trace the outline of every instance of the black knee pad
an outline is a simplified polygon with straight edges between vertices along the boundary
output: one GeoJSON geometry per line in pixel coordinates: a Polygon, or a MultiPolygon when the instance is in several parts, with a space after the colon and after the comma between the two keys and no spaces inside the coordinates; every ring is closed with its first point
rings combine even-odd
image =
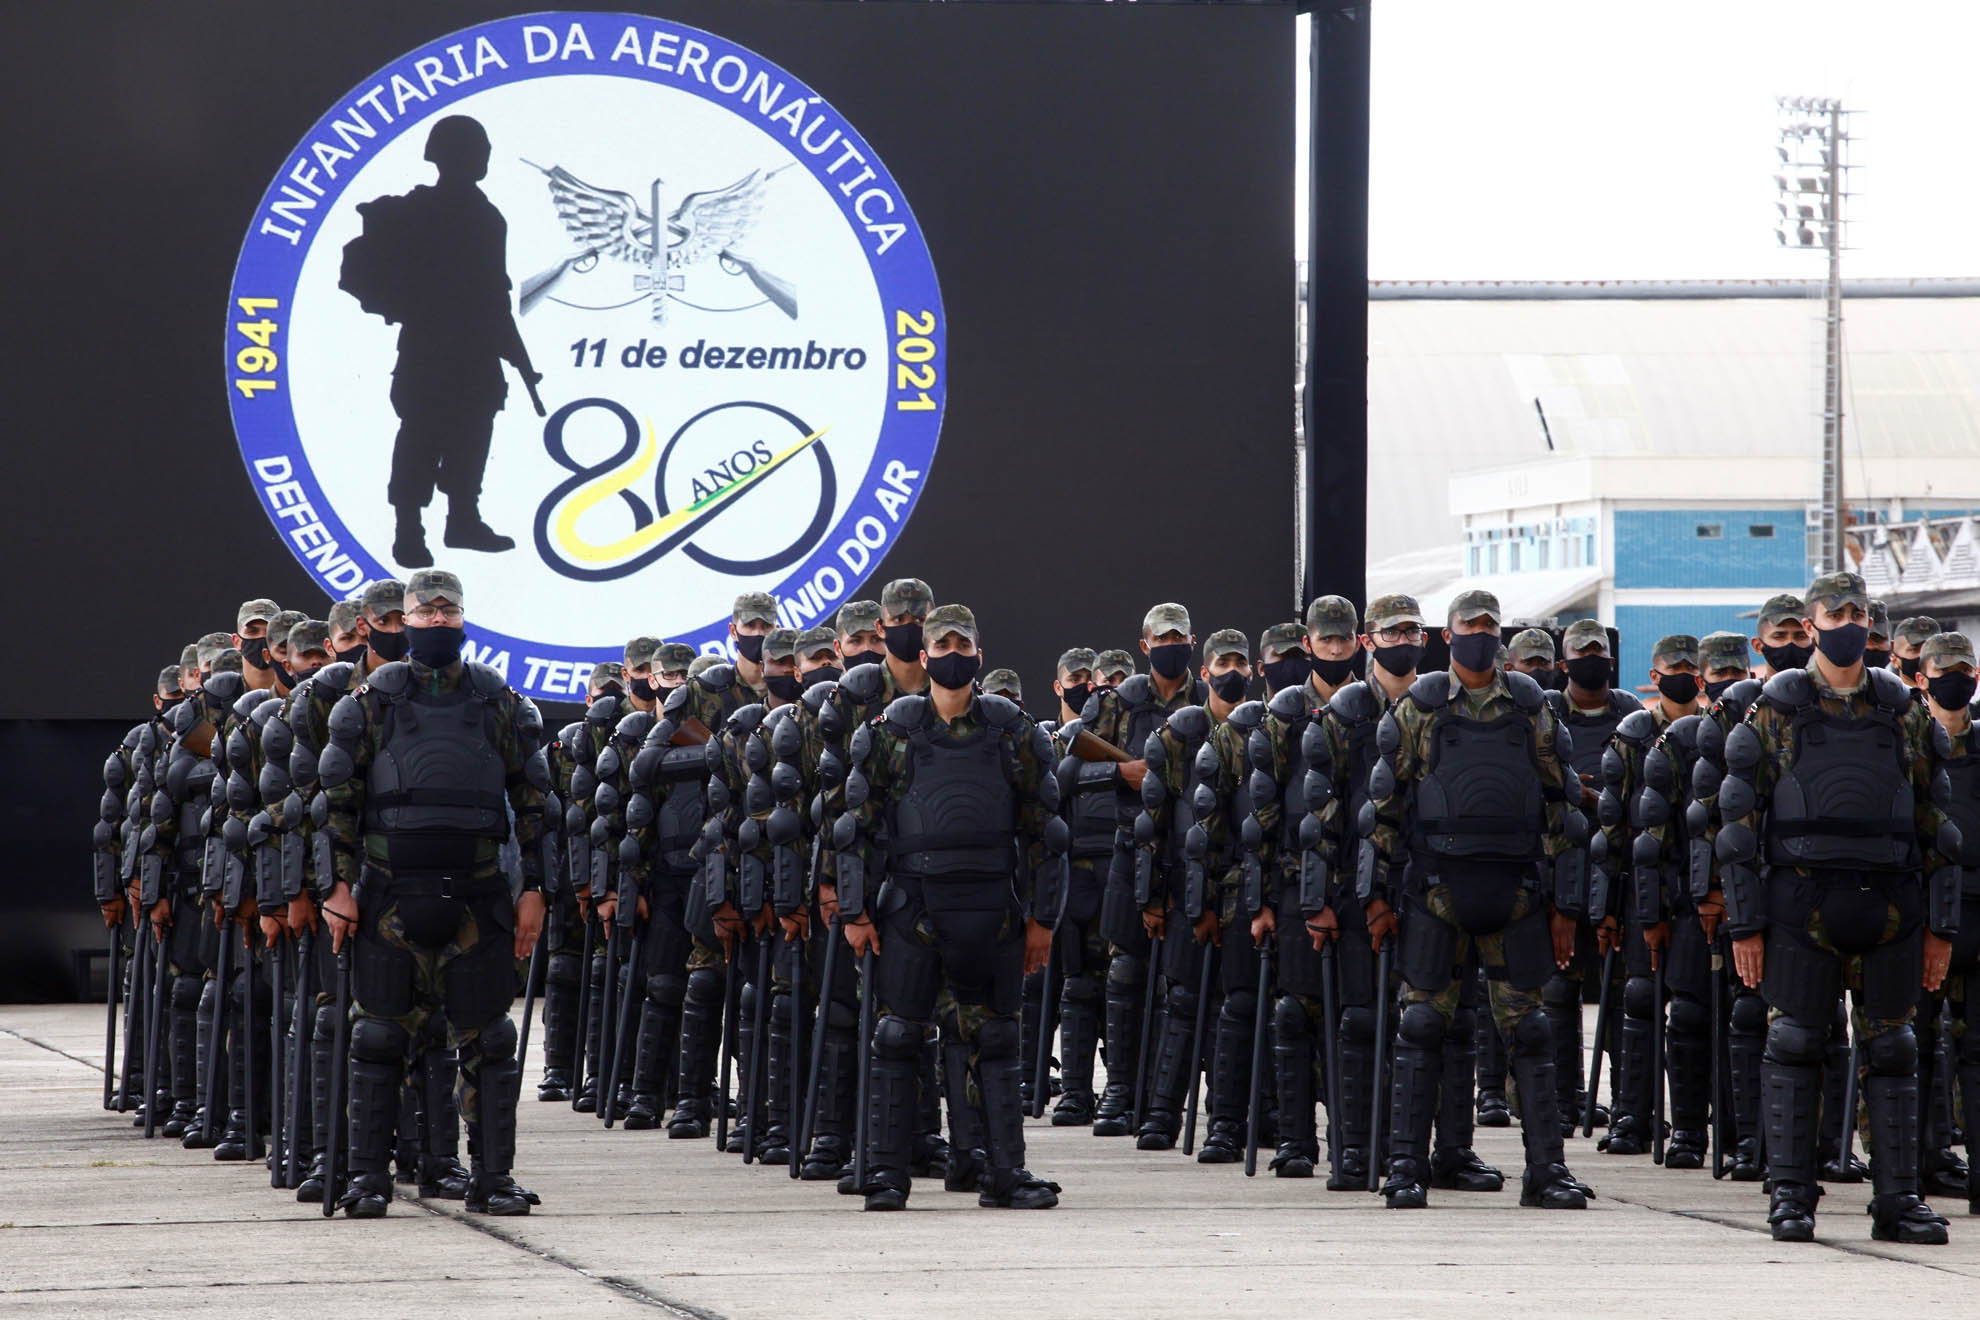
{"type": "Polygon", "coordinates": [[[408,1032],[396,1022],[384,1018],[364,1017],[358,1019],[350,1028],[349,1045],[351,1057],[362,1062],[387,1065],[403,1063],[407,1056],[411,1041],[408,1032]]]}
{"type": "Polygon", "coordinates": [[[1339,1026],[1340,1035],[1345,1040],[1361,1045],[1373,1040],[1375,1029],[1373,1008],[1364,1006],[1343,1008],[1339,1026]]]}
{"type": "Polygon", "coordinates": [[[690,972],[686,982],[685,1001],[705,1010],[720,1009],[724,995],[724,975],[719,969],[703,968],[690,972]]]}
{"type": "Polygon", "coordinates": [[[1626,1016],[1646,1020],[1654,1017],[1657,1010],[1655,981],[1647,976],[1632,976],[1627,979],[1624,986],[1623,1007],[1626,1016]]]}
{"type": "Polygon", "coordinates": [[[1511,1052],[1516,1055],[1551,1058],[1554,1040],[1552,1024],[1546,1012],[1530,1012],[1516,1024],[1511,1035],[1511,1052]]]}
{"type": "Polygon", "coordinates": [[[337,1023],[337,1010],[334,1004],[318,1005],[314,1020],[314,1039],[329,1042],[334,1040],[337,1023]]]}
{"type": "Polygon", "coordinates": [[[1763,998],[1756,994],[1737,995],[1732,1003],[1730,1015],[1730,1029],[1735,1033],[1746,1035],[1761,1035],[1768,1030],[1766,1003],[1763,998]]]}
{"type": "Polygon", "coordinates": [[[1432,1005],[1426,1002],[1416,1002],[1405,1006],[1398,1022],[1397,1033],[1400,1041],[1426,1051],[1440,1050],[1446,1028],[1445,1020],[1432,1005]]]}
{"type": "Polygon", "coordinates": [[[1565,976],[1556,975],[1547,979],[1542,988],[1542,1003],[1548,1010],[1557,1012],[1578,1011],[1581,999],[1581,987],[1579,981],[1565,976]]]}
{"type": "Polygon", "coordinates": [[[1257,991],[1250,989],[1229,992],[1223,1001],[1219,1014],[1224,1019],[1248,1025],[1255,1020],[1257,1008],[1257,991]]]}
{"type": "Polygon", "coordinates": [[[1194,1019],[1198,1006],[1198,995],[1195,989],[1178,984],[1171,984],[1164,997],[1165,1006],[1172,1017],[1194,1019]]]}
{"type": "Polygon", "coordinates": [[[651,975],[646,979],[646,993],[648,998],[657,1005],[676,1008],[684,1002],[688,982],[684,975],[670,972],[651,975]]]}
{"type": "Polygon", "coordinates": [[[1108,989],[1116,993],[1137,990],[1142,985],[1147,972],[1146,960],[1126,955],[1118,955],[1110,960],[1107,972],[1108,989]]]}
{"type": "Polygon", "coordinates": [[[578,952],[558,952],[550,957],[546,975],[546,983],[574,987],[580,982],[581,960],[578,952]]]}
{"type": "Polygon", "coordinates": [[[982,1023],[976,1033],[975,1042],[979,1060],[1000,1060],[1014,1057],[1018,1054],[1020,1046],[1020,1024],[1016,1019],[1001,1017],[991,1017],[982,1023]]]}
{"type": "Polygon", "coordinates": [[[874,1055],[883,1058],[913,1062],[919,1060],[925,1040],[925,1034],[921,1025],[892,1014],[882,1015],[875,1026],[872,1046],[874,1055]]]}
{"type": "Polygon", "coordinates": [[[1062,990],[1062,998],[1063,1002],[1088,1003],[1099,1003],[1104,996],[1104,983],[1100,977],[1092,973],[1084,973],[1065,979],[1062,990]]]}
{"type": "Polygon", "coordinates": [[[1277,1040],[1282,1044],[1291,1044],[1296,1041],[1310,1039],[1313,1033],[1312,1024],[1303,1004],[1293,996],[1288,994],[1280,997],[1274,1007],[1273,1023],[1277,1040]]]}
{"type": "Polygon", "coordinates": [[[518,1031],[513,1019],[505,1014],[481,1029],[476,1037],[483,1062],[502,1062],[515,1057],[518,1041],[518,1031]]]}
{"type": "Polygon", "coordinates": [[[1769,1024],[1766,1037],[1766,1057],[1775,1063],[1790,1066],[1820,1067],[1828,1050],[1831,1031],[1829,1023],[1809,1024],[1783,1016],[1769,1024]]]}
{"type": "Polygon", "coordinates": [[[827,1001],[826,1008],[828,1031],[835,1032],[850,1032],[856,1029],[858,1021],[858,1011],[854,1005],[846,1004],[835,999],[827,1001]]]}
{"type": "Polygon", "coordinates": [[[1915,1073],[1918,1061],[1918,1047],[1916,1035],[1909,1026],[1900,1026],[1869,1037],[1865,1045],[1864,1056],[1871,1074],[1882,1076],[1908,1076],[1915,1073]]]}
{"type": "Polygon", "coordinates": [[[174,978],[171,988],[171,1005],[174,1010],[183,1013],[190,1013],[198,1009],[202,992],[203,981],[200,977],[180,976],[174,978]]]}
{"type": "Polygon", "coordinates": [[[1668,1024],[1670,1033],[1678,1036],[1702,1038],[1708,1034],[1710,1029],[1710,1013],[1707,1006],[1694,999],[1683,996],[1674,996],[1670,1003],[1668,1024]]]}

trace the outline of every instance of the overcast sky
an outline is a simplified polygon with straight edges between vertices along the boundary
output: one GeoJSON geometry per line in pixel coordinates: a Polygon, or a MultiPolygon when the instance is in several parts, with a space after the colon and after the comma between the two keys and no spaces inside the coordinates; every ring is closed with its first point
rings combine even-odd
{"type": "MultiPolygon", "coordinates": [[[[1531,279],[1819,277],[1819,254],[1780,250],[1773,235],[1778,94],[1838,96],[1853,110],[1852,176],[1845,277],[1980,275],[1980,254],[1970,235],[1980,213],[1974,73],[1980,54],[1980,4],[1972,0],[1797,1],[1734,0],[1654,5],[1613,0],[1385,0],[1374,6],[1369,275],[1377,279],[1531,279]]],[[[1304,223],[1304,131],[1298,209],[1304,223]]],[[[1306,82],[1302,19],[1300,76],[1306,82]]]]}

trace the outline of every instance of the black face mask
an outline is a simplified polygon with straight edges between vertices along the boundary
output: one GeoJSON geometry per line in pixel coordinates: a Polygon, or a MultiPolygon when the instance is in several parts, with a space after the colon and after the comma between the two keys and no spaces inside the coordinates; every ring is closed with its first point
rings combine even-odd
{"type": "Polygon", "coordinates": [[[1927,691],[1932,701],[1943,709],[1958,710],[1966,707],[1973,701],[1977,681],[1975,675],[1952,672],[1927,679],[1927,691]]]}
{"type": "Polygon", "coordinates": [[[1566,673],[1568,680],[1586,691],[1599,691],[1608,688],[1613,671],[1610,658],[1600,655],[1589,655],[1570,658],[1566,663],[1566,673]]]}
{"type": "Polygon", "coordinates": [[[1062,694],[1062,702],[1077,715],[1083,708],[1095,689],[1091,682],[1086,683],[1066,686],[1062,694]]]}
{"type": "Polygon", "coordinates": [[[292,688],[299,686],[315,676],[321,670],[322,665],[308,669],[298,669],[293,672],[292,680],[289,684],[292,688]]]}
{"type": "Polygon", "coordinates": [[[1864,664],[1871,668],[1889,668],[1892,652],[1888,649],[1866,648],[1863,654],[1864,664]]]}
{"type": "Polygon", "coordinates": [[[284,687],[293,689],[298,681],[297,676],[277,661],[270,657],[269,665],[276,675],[279,684],[284,687]]]}
{"type": "Polygon", "coordinates": [[[877,664],[882,662],[886,654],[884,650],[863,650],[842,653],[842,661],[846,670],[865,664],[877,664]]]}
{"type": "Polygon", "coordinates": [[[803,685],[796,674],[766,674],[764,680],[767,691],[782,702],[796,701],[801,694],[803,685]]]}
{"type": "Polygon", "coordinates": [[[1266,684],[1273,691],[1297,685],[1305,681],[1311,670],[1310,663],[1304,653],[1294,653],[1283,658],[1264,662],[1262,669],[1266,684]]]}
{"type": "Polygon", "coordinates": [[[254,667],[265,669],[270,667],[269,644],[267,637],[242,638],[239,649],[244,662],[254,667]]]}
{"type": "Polygon", "coordinates": [[[1187,672],[1193,647],[1189,643],[1155,644],[1149,650],[1151,666],[1155,673],[1167,679],[1178,679],[1187,672]]]}
{"type": "Polygon", "coordinates": [[[1453,662],[1462,668],[1475,672],[1489,671],[1493,666],[1500,646],[1500,639],[1496,633],[1474,633],[1470,634],[1453,634],[1450,643],[1450,651],[1453,662]]]}
{"type": "Polygon", "coordinates": [[[754,664],[761,664],[765,635],[739,635],[735,637],[736,648],[740,657],[754,664]]]}
{"type": "Polygon", "coordinates": [[[338,662],[354,664],[362,659],[367,649],[365,644],[361,643],[352,647],[337,651],[334,656],[338,662]]]}
{"type": "Polygon", "coordinates": [[[815,668],[805,673],[801,678],[802,687],[807,690],[822,684],[836,682],[842,675],[842,669],[828,665],[815,668]]]}
{"type": "Polygon", "coordinates": [[[917,661],[923,645],[923,629],[920,623],[900,623],[885,626],[884,645],[891,654],[903,662],[911,664],[917,661]]]}
{"type": "Polygon", "coordinates": [[[643,678],[635,677],[630,680],[630,684],[632,695],[642,701],[650,702],[654,700],[656,695],[656,688],[651,678],[643,678]]]}
{"type": "Polygon", "coordinates": [[[175,707],[186,699],[184,694],[165,696],[161,694],[159,714],[163,715],[168,714],[175,707]]]}
{"type": "Polygon", "coordinates": [[[1404,644],[1378,646],[1374,653],[1375,662],[1384,670],[1395,677],[1402,677],[1413,671],[1419,663],[1424,649],[1422,644],[1404,644]]]}
{"type": "Polygon", "coordinates": [[[444,668],[459,659],[461,649],[465,641],[465,629],[458,626],[436,625],[431,627],[409,628],[405,632],[411,657],[420,664],[436,669],[444,668]]]}
{"type": "Polygon", "coordinates": [[[1331,660],[1315,657],[1311,659],[1311,672],[1330,687],[1338,686],[1354,675],[1354,665],[1352,659],[1331,660]]]}
{"type": "Polygon", "coordinates": [[[375,629],[370,635],[368,645],[373,652],[388,662],[404,660],[408,654],[409,644],[406,632],[389,632],[375,629]]]}
{"type": "Polygon", "coordinates": [[[1740,679],[1723,679],[1723,680],[1709,681],[1704,685],[1706,694],[1715,701],[1740,679]]]}
{"type": "Polygon", "coordinates": [[[1771,669],[1776,672],[1805,667],[1813,656],[1814,650],[1813,646],[1789,644],[1775,647],[1761,646],[1761,653],[1771,669]]]}
{"type": "Polygon", "coordinates": [[[1241,702],[1248,688],[1250,680],[1248,675],[1235,670],[1211,676],[1208,681],[1212,690],[1219,699],[1229,704],[1235,705],[1241,702]]]}
{"type": "Polygon", "coordinates": [[[930,657],[924,665],[933,685],[950,690],[968,689],[976,677],[981,665],[980,656],[951,652],[930,657]]]}
{"type": "Polygon", "coordinates": [[[1849,667],[1864,658],[1868,634],[1868,626],[1861,624],[1846,624],[1816,631],[1816,640],[1824,658],[1838,667],[1849,667]]]}
{"type": "Polygon", "coordinates": [[[1519,670],[1530,678],[1544,690],[1557,690],[1565,686],[1566,676],[1560,670],[1550,667],[1532,671],[1519,670]]]}
{"type": "Polygon", "coordinates": [[[1695,701],[1700,689],[1699,681],[1694,674],[1661,674],[1657,680],[1658,691],[1667,699],[1681,705],[1690,703],[1695,701]]]}
{"type": "Polygon", "coordinates": [[[1898,662],[1900,672],[1907,679],[1913,679],[1920,673],[1922,665],[1922,657],[1911,657],[1909,658],[1900,658],[1898,662]]]}

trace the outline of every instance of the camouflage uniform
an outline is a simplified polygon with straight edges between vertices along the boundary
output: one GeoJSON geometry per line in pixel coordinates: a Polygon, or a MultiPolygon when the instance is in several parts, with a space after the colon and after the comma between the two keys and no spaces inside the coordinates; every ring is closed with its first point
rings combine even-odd
{"type": "MultiPolygon", "coordinates": [[[[1072,747],[1085,723],[1077,716],[1052,731],[1053,751],[1060,788],[1060,809],[1071,835],[1067,892],[1055,932],[1054,956],[1061,979],[1058,989],[1058,1053],[1064,1088],[1051,1120],[1055,1126],[1090,1126],[1095,1119],[1094,1058],[1100,1039],[1111,945],[1100,929],[1099,916],[1105,872],[1112,859],[1116,829],[1116,773],[1108,762],[1086,762],[1072,755],[1072,747]]],[[[1072,648],[1060,654],[1055,667],[1056,675],[1094,669],[1097,657],[1089,648],[1072,648]]],[[[1091,693],[1074,694],[1079,709],[1084,706],[1091,693]]],[[[1024,1058],[1035,1058],[1031,1048],[1025,1049],[1024,1058]]]]}
{"type": "MultiPolygon", "coordinates": [[[[1942,988],[1951,1012],[1950,1045],[1958,1084],[1969,1169],[1980,1162],[1980,1019],[1980,749],[1969,711],[1949,717],[1950,732],[1943,750],[1949,790],[1946,810],[1960,830],[1961,903],[1957,934],[1953,940],[1947,979],[1942,988]]],[[[1921,644],[1919,663],[1932,662],[1949,671],[1962,664],[1970,669],[1977,663],[1971,641],[1962,634],[1936,634],[1921,644]]],[[[1971,1214],[1980,1214],[1980,1179],[1969,1173],[1963,1190],[1971,1214]]],[[[1951,1182],[1955,1173],[1940,1159],[1935,1170],[1940,1184],[1951,1182]]],[[[1928,1162],[1935,1155],[1951,1154],[1928,1151],[1928,1162]]]]}

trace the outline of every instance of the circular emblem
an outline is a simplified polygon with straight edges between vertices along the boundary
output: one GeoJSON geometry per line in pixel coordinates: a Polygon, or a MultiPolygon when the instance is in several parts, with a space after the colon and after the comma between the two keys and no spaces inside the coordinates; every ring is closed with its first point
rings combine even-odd
{"type": "Polygon", "coordinates": [[[617,656],[625,637],[650,633],[726,656],[730,604],[741,591],[771,591],[791,627],[823,620],[862,586],[910,515],[932,466],[946,391],[945,325],[932,258],[897,183],[850,123],[795,77],[754,53],[698,28],[633,14],[563,13],[505,18],[445,36],[381,68],[329,109],[282,165],[249,225],[226,308],[225,375],[236,434],[255,489],[284,543],[333,599],[431,563],[457,571],[467,587],[471,651],[531,697],[580,697],[592,662],[617,656]]]}

